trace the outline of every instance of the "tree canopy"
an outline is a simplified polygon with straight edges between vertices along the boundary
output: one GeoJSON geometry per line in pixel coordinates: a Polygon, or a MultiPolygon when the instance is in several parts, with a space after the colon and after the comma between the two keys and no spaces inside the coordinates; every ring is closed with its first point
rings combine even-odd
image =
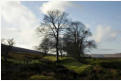
{"type": "Polygon", "coordinates": [[[82,23],[78,21],[70,21],[67,16],[67,13],[59,11],[60,10],[51,10],[53,11],[48,11],[48,13],[44,15],[43,21],[41,22],[41,26],[39,30],[39,32],[44,32],[48,38],[45,37],[43,40],[43,41],[40,45],[40,47],[46,48],[45,52],[46,51],[49,51],[49,46],[50,48],[54,48],[56,49],[56,53],[57,61],[59,60],[59,51],[62,54],[63,51],[67,53],[68,55],[73,56],[79,59],[80,59],[80,57],[84,55],[86,47],[87,48],[95,48],[96,46],[96,44],[94,40],[88,40],[87,38],[91,36],[92,36],[92,34],[88,28],[82,23]],[[51,41],[49,41],[49,39],[54,39],[51,41]],[[47,41],[48,39],[48,43],[47,41]]]}

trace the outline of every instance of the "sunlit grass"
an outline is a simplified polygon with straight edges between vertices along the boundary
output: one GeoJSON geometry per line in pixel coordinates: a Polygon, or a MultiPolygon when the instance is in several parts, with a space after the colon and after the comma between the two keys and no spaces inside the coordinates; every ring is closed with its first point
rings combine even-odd
{"type": "MultiPolygon", "coordinates": [[[[51,61],[56,61],[57,60],[56,56],[44,56],[43,58],[48,60],[51,61]]],[[[66,57],[59,57],[59,60],[62,60],[68,58],[66,57]]]]}
{"type": "Polygon", "coordinates": [[[38,75],[33,75],[28,79],[33,80],[53,80],[55,79],[51,76],[38,75]]]}

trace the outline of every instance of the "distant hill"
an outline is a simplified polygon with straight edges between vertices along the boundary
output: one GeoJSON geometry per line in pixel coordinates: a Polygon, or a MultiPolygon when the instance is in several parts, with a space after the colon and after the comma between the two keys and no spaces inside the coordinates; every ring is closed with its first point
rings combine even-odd
{"type": "Polygon", "coordinates": [[[118,54],[91,54],[91,57],[100,58],[121,58],[121,53],[116,53],[118,54]]]}
{"type": "MultiPolygon", "coordinates": [[[[33,50],[22,48],[13,46],[11,51],[14,52],[19,53],[21,53],[19,54],[24,53],[37,54],[41,54],[39,53],[43,54],[41,52],[33,50]]],[[[1,51],[3,55],[6,50],[7,46],[8,45],[3,44],[1,44],[1,51]]]]}

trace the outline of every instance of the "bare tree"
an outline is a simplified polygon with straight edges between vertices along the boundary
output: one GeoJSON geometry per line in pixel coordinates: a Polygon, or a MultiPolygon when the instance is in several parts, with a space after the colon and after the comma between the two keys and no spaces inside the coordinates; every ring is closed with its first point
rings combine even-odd
{"type": "Polygon", "coordinates": [[[6,45],[6,47],[4,51],[5,51],[4,58],[5,62],[7,62],[7,59],[8,55],[12,48],[15,43],[14,39],[13,38],[11,39],[2,39],[1,42],[2,44],[6,45]]]}
{"type": "Polygon", "coordinates": [[[10,46],[16,45],[15,44],[15,42],[13,38],[12,39],[8,39],[7,41],[7,45],[10,46]]]}
{"type": "Polygon", "coordinates": [[[14,39],[13,38],[9,39],[6,39],[2,38],[1,40],[1,44],[4,44],[9,46],[13,46],[15,43],[14,39]]]}
{"type": "Polygon", "coordinates": [[[45,30],[46,28],[47,30],[45,31],[48,31],[48,35],[50,35],[50,36],[55,38],[56,42],[55,40],[56,52],[56,57],[58,62],[59,58],[59,39],[60,33],[62,33],[64,27],[68,26],[67,25],[68,20],[67,19],[67,14],[64,12],[62,12],[58,10],[54,10],[52,11],[48,11],[47,15],[44,15],[44,18],[42,23],[41,24],[42,28],[43,26],[43,30],[40,31],[40,32],[45,30]]]}
{"type": "Polygon", "coordinates": [[[7,76],[7,69],[8,65],[7,67],[8,59],[7,61],[8,55],[12,49],[12,48],[15,43],[14,39],[12,38],[13,39],[9,39],[5,40],[7,39],[2,39],[1,42],[2,47],[1,48],[2,53],[4,58],[5,64],[5,68],[6,72],[5,72],[7,76]],[[3,52],[4,52],[4,53],[3,54],[3,52]]]}
{"type": "Polygon", "coordinates": [[[90,41],[86,39],[88,38],[88,37],[92,35],[90,31],[88,31],[90,30],[86,28],[85,25],[80,22],[71,22],[69,28],[67,28],[67,30],[64,36],[64,50],[70,55],[78,59],[79,61],[80,59],[84,54],[85,48],[89,48],[96,47],[96,46],[93,40],[90,41]]]}
{"type": "Polygon", "coordinates": [[[48,52],[50,47],[50,42],[49,38],[45,37],[42,41],[40,45],[39,44],[38,49],[42,51],[43,53],[44,51],[45,56],[48,52]]]}

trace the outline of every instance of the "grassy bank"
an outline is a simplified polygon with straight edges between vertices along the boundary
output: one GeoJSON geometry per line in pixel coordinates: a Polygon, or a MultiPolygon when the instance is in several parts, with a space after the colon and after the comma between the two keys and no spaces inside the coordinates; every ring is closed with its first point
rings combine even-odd
{"type": "Polygon", "coordinates": [[[94,80],[94,79],[99,80],[106,80],[121,79],[121,59],[111,58],[113,59],[99,59],[89,58],[85,58],[81,63],[77,61],[77,60],[70,57],[63,57],[59,59],[61,60],[57,65],[56,61],[56,57],[54,56],[46,56],[30,54],[16,54],[10,53],[8,59],[7,68],[5,68],[5,63],[3,57],[1,59],[1,79],[5,79],[24,80],[60,80],[70,80],[68,79],[75,80],[94,80]]]}

